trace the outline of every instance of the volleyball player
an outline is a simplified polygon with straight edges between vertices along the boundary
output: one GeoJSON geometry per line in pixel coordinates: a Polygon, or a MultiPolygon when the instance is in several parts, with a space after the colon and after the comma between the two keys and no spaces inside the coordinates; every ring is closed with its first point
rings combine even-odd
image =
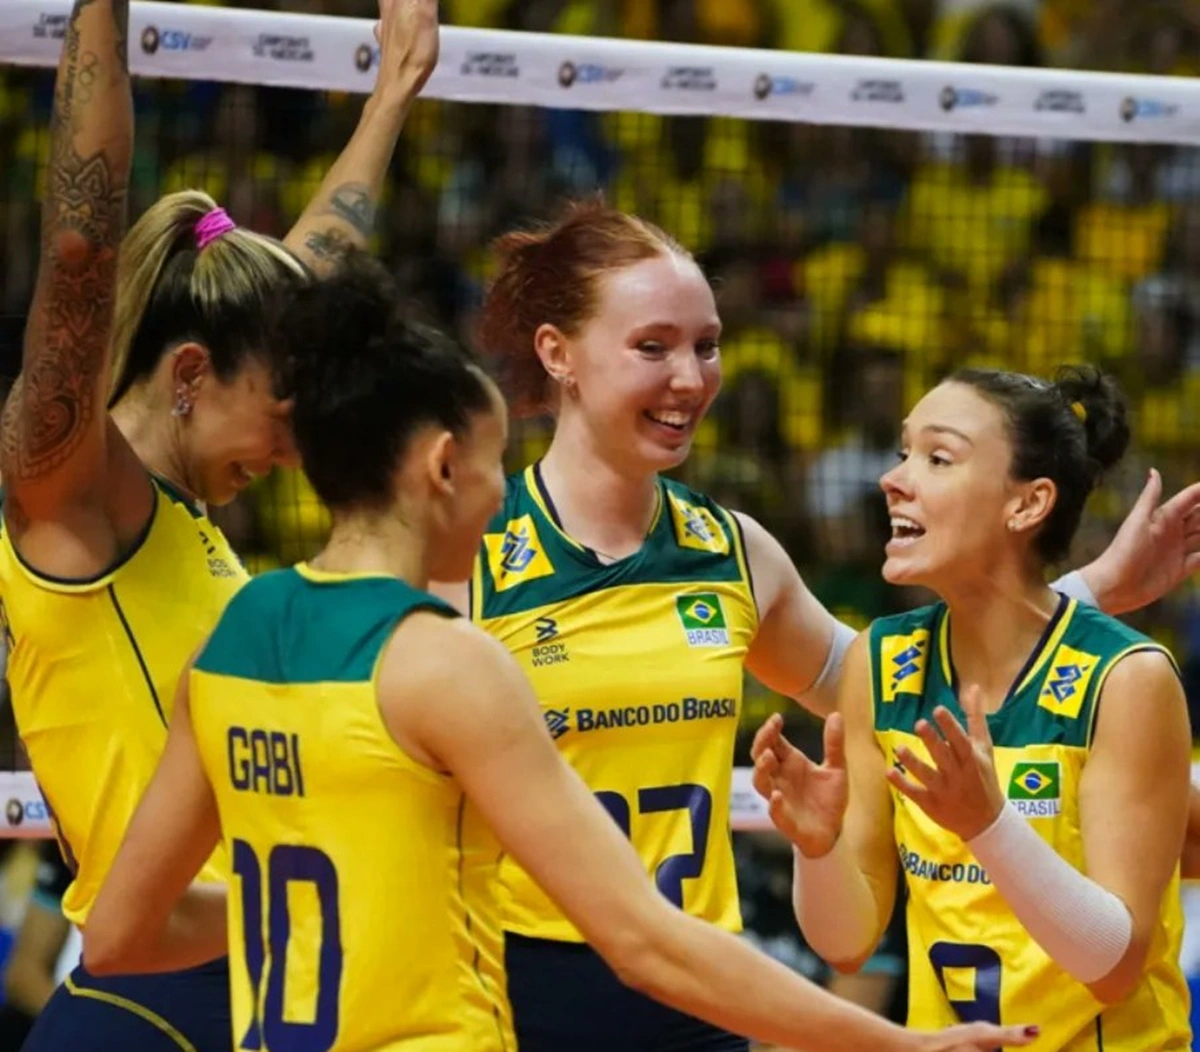
{"type": "MultiPolygon", "coordinates": [[[[76,0],[67,23],[55,94],[39,276],[26,334],[22,371],[4,411],[0,459],[5,488],[0,556],[0,585],[10,646],[8,669],[17,724],[75,877],[62,902],[69,920],[85,925],[89,908],[163,747],[179,671],[247,576],[223,537],[204,515],[205,503],[226,504],[256,476],[290,457],[286,403],[272,393],[266,316],[277,294],[334,263],[338,247],[366,241],[373,207],[405,112],[437,59],[436,4],[431,0],[385,0],[381,8],[381,71],[359,128],[285,245],[239,228],[202,193],[166,197],[145,214],[122,243],[133,131],[126,0],[76,0]]],[[[186,972],[152,979],[98,980],[77,969],[51,999],[26,1044],[28,1052],[229,1048],[228,974],[223,959],[186,972]]],[[[227,866],[219,855],[204,869],[205,880],[223,879],[227,866]]],[[[219,916],[222,901],[196,896],[219,916]]]]}
{"type": "MultiPolygon", "coordinates": [[[[741,924],[728,824],[732,759],[745,668],[770,687],[822,715],[831,710],[840,665],[853,631],[837,622],[808,591],[782,547],[760,525],[659,474],[680,464],[720,384],[719,320],[710,287],[690,255],[657,227],[595,203],[586,203],[546,230],[508,235],[498,243],[499,272],[482,309],[481,343],[500,361],[516,412],[553,411],[556,431],[545,458],[509,479],[503,508],[487,529],[469,596],[470,614],[514,655],[530,678],[559,749],[631,839],[662,893],[686,912],[734,932],[741,924]]],[[[747,1049],[745,1040],[666,1008],[627,988],[531,875],[506,858],[506,961],[521,1052],[628,1049],[716,1052],[747,1049]]],[[[1155,478],[1108,558],[1132,575],[1101,565],[1093,577],[1106,603],[1136,605],[1150,597],[1110,589],[1117,577],[1168,588],[1199,561],[1200,523],[1186,516],[1200,494],[1197,486],[1155,512],[1155,478]],[[1152,530],[1163,540],[1157,549],[1134,535],[1152,530]]],[[[438,593],[466,611],[468,589],[437,587],[438,593]]]]}
{"type": "Polygon", "coordinates": [[[839,714],[828,721],[826,761],[816,767],[782,738],[777,718],[760,730],[753,748],[756,787],[770,801],[772,819],[795,844],[797,917],[812,948],[836,965],[852,969],[869,953],[893,908],[898,859],[907,880],[911,1024],[1018,1018],[1034,1004],[1053,1006],[1036,1047],[1051,1052],[1148,1052],[1190,1048],[1187,989],[1178,964],[1182,923],[1177,873],[1189,805],[1190,735],[1185,700],[1174,661],[1166,650],[1118,621],[1047,588],[1042,567],[1066,554],[1099,473],[1119,460],[1128,442],[1124,403],[1113,382],[1090,368],[1064,371],[1054,384],[1011,373],[962,371],[924,396],[905,423],[900,464],[882,479],[894,528],[883,572],[889,582],[924,586],[940,596],[936,605],[877,621],[851,646],[842,680],[839,714]]]}
{"type": "Polygon", "coordinates": [[[85,959],[92,968],[181,967],[216,952],[226,933],[191,930],[170,912],[221,836],[234,865],[229,919],[235,1043],[239,1048],[498,1052],[515,1046],[505,994],[496,903],[496,867],[502,852],[513,852],[557,899],[626,980],[679,1006],[796,1049],[980,1049],[1002,1042],[1029,1043],[1022,1028],[975,1027],[936,1035],[913,1034],[825,993],[739,941],[672,908],[654,889],[625,839],[553,747],[527,681],[503,647],[424,590],[430,577],[467,578],[483,529],[502,499],[506,412],[499,392],[476,366],[442,336],[396,317],[394,291],[381,267],[362,257],[286,306],[279,340],[292,361],[294,435],[309,479],[334,518],[329,542],[313,562],[260,577],[238,592],[181,683],[167,748],[85,928],[85,959]]]}

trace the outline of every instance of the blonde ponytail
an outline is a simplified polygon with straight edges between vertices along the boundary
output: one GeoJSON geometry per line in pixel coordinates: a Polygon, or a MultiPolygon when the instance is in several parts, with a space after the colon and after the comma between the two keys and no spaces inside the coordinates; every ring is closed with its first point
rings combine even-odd
{"type": "Polygon", "coordinates": [[[238,365],[244,352],[265,353],[265,329],[270,303],[275,294],[292,282],[307,280],[308,270],[280,242],[237,226],[199,249],[196,227],[219,206],[208,194],[198,191],[183,191],[166,196],[148,209],[126,235],[121,247],[115,320],[111,352],[112,376],[109,405],[114,406],[137,381],[149,375],[170,343],[185,338],[206,344],[218,374],[226,374],[238,365]]]}

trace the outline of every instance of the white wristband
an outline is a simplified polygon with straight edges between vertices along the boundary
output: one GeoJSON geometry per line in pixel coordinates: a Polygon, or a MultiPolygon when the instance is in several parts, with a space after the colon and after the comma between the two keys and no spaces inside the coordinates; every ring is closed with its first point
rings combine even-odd
{"type": "Polygon", "coordinates": [[[1050,587],[1063,594],[1093,608],[1099,608],[1098,600],[1092,592],[1080,571],[1073,571],[1056,580],[1050,587]]]}
{"type": "Polygon", "coordinates": [[[1132,916],[1120,898],[1077,870],[1044,841],[1012,805],[1007,801],[994,824],[967,844],[1003,898],[1029,934],[1061,968],[1083,984],[1093,983],[1107,976],[1122,959],[1132,940],[1132,916]]]}

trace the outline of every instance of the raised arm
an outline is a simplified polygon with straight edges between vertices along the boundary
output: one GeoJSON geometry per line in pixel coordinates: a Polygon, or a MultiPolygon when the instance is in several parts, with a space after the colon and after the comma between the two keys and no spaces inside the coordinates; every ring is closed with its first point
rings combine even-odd
{"type": "Polygon", "coordinates": [[[1200,483],[1191,484],[1160,505],[1163,489],[1161,475],[1152,469],[1142,492],[1107,549],[1091,563],[1053,585],[1085,602],[1094,599],[1094,605],[1114,616],[1142,608],[1162,598],[1200,568],[1200,483]],[[1081,589],[1062,586],[1076,576],[1091,593],[1091,597],[1081,594],[1081,589]]]}
{"type": "Polygon", "coordinates": [[[220,840],[219,815],[194,737],[188,695],[191,661],[181,676],[167,742],[155,773],[141,801],[85,925],[83,955],[85,967],[94,974],[124,974],[183,970],[215,959],[227,952],[226,889],[222,884],[191,884],[220,840]]]}
{"type": "Polygon", "coordinates": [[[285,240],[287,246],[319,274],[335,267],[347,248],[366,248],[371,238],[383,186],[403,124],[412,105],[436,65],[439,47],[437,0],[380,0],[380,22],[376,32],[380,45],[379,71],[376,86],[366,104],[356,132],[321,184],[320,189],[285,240]]]}
{"type": "MultiPolygon", "coordinates": [[[[573,770],[558,757],[529,686],[504,648],[468,623],[418,615],[405,622],[390,647],[381,674],[381,702],[386,720],[401,745],[453,774],[498,835],[504,847],[542,885],[625,982],[670,1005],[731,1030],[802,1051],[990,1048],[999,1035],[967,1031],[954,1038],[907,1033],[874,1015],[826,993],[728,933],[679,911],[657,892],[632,847],[573,770]]],[[[1002,1037],[1025,1041],[1015,1027],[1002,1037]]]]}
{"type": "Polygon", "coordinates": [[[128,0],[76,0],[68,22],[57,76],[50,133],[50,157],[42,220],[41,259],[25,340],[21,373],[7,402],[0,431],[0,467],[5,483],[7,514],[12,522],[59,517],[66,506],[83,504],[103,490],[110,338],[115,298],[118,250],[124,229],[133,137],[132,101],[127,59],[128,0]]]}
{"type": "Polygon", "coordinates": [[[796,700],[814,714],[823,717],[834,711],[841,664],[854,631],[841,623],[812,595],[782,545],[757,521],[741,513],[735,513],[744,537],[747,558],[759,613],[759,627],[747,653],[746,666],[766,687],[796,700]]]}

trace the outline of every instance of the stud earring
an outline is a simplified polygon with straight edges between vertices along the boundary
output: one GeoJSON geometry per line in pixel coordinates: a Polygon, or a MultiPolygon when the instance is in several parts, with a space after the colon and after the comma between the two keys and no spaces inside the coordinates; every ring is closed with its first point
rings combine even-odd
{"type": "Polygon", "coordinates": [[[192,402],[185,390],[181,389],[177,393],[176,400],[171,412],[172,417],[180,418],[188,416],[192,410],[192,402]]]}

